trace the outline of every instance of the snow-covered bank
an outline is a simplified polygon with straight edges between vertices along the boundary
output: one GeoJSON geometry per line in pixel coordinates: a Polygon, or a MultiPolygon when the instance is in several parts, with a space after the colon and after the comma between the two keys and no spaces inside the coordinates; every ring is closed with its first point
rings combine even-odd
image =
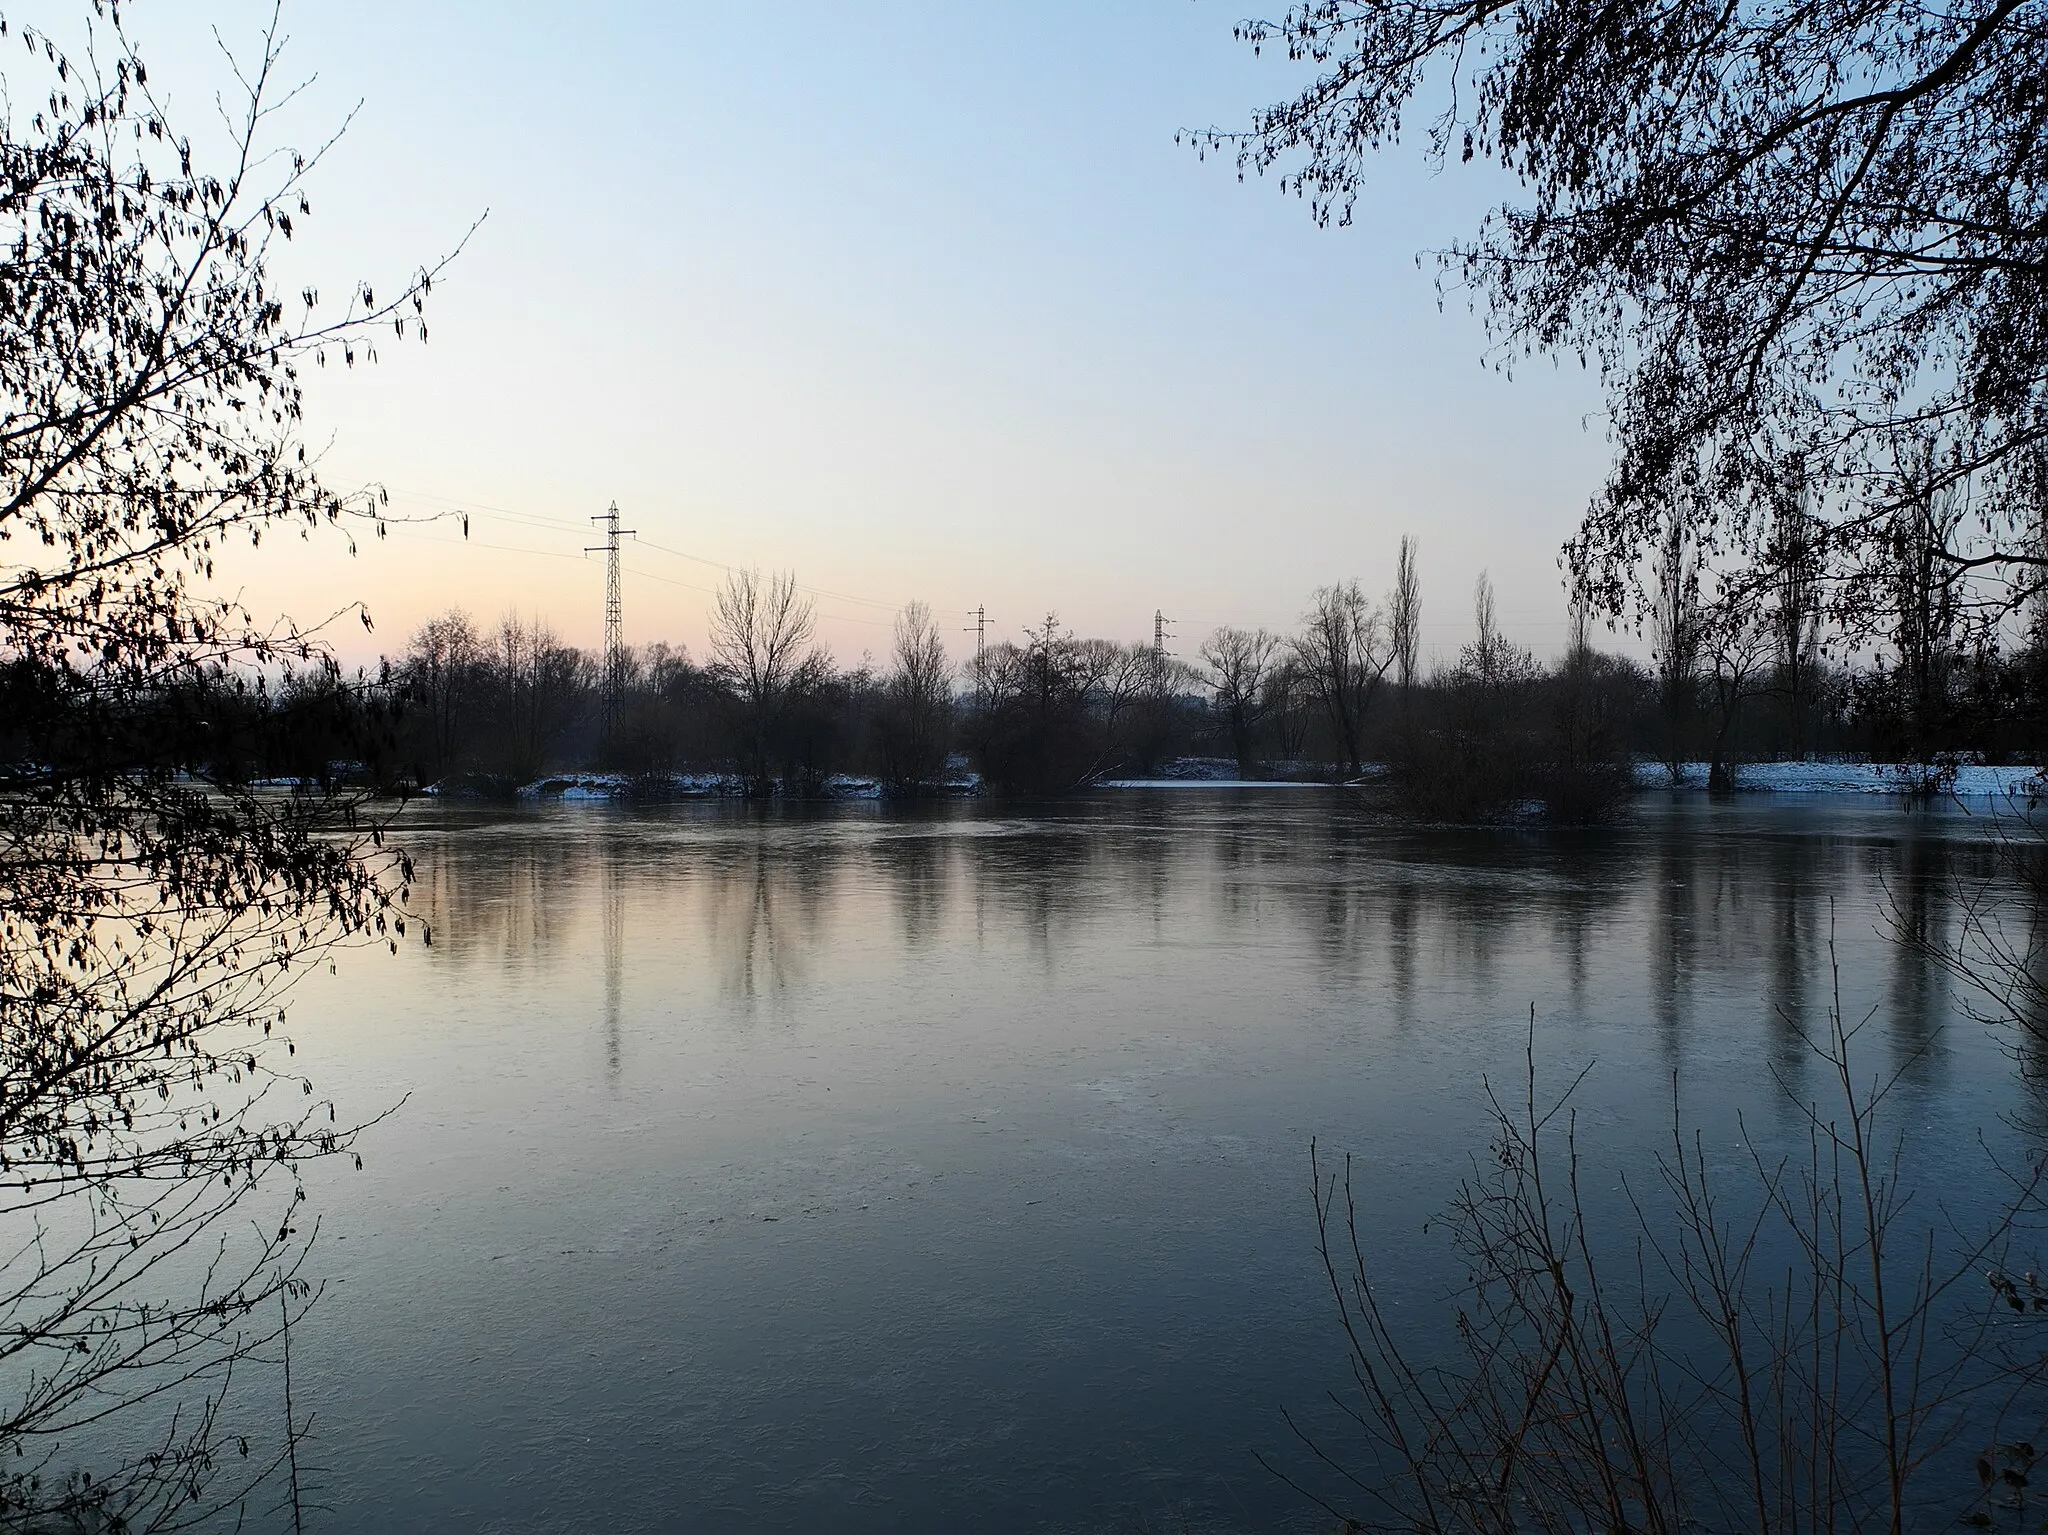
{"type": "MultiPolygon", "coordinates": [[[[1774,762],[1741,765],[1734,770],[1737,793],[1903,795],[1934,776],[1934,770],[1911,764],[1882,764],[1843,762],[1774,762]]],[[[1957,767],[1947,791],[1963,798],[2003,798],[2048,792],[2041,770],[2026,766],[1966,766],[1957,767]]],[[[1327,782],[1298,780],[1256,780],[1193,775],[1105,780],[1097,787],[1115,790],[1303,789],[1340,787],[1327,782]]],[[[1664,764],[1646,762],[1637,765],[1636,782],[1642,790],[1705,792],[1710,767],[1703,762],[1685,764],[1676,784],[1664,764]]],[[[1368,766],[1366,779],[1376,776],[1376,768],[1368,766]]]]}
{"type": "Polygon", "coordinates": [[[1105,779],[1096,786],[1106,789],[1183,789],[1206,790],[1256,789],[1324,789],[1343,786],[1323,781],[1217,779],[1199,778],[1105,779]]]}
{"type": "MultiPolygon", "coordinates": [[[[455,781],[424,790],[429,795],[530,800],[593,801],[743,797],[747,785],[735,775],[680,774],[639,777],[615,773],[581,772],[555,775],[516,787],[455,781]]],[[[1777,762],[1740,765],[1734,773],[1738,793],[1901,795],[1912,791],[1933,773],[1916,765],[1839,762],[1777,762]]],[[[1094,787],[1104,790],[1296,790],[1357,788],[1381,770],[1370,764],[1363,780],[1346,784],[1314,779],[1245,779],[1218,774],[1213,763],[1169,764],[1167,776],[1100,780],[1094,787]]],[[[1969,766],[1958,766],[1946,791],[1969,800],[2048,794],[2042,771],[2026,766],[1969,766]]],[[[1644,791],[1705,792],[1709,765],[1686,763],[1676,783],[1663,763],[1638,763],[1635,782],[1644,791]]],[[[824,783],[824,799],[879,799],[886,791],[876,779],[838,774],[824,783]]],[[[977,775],[968,774],[944,786],[948,795],[974,795],[982,789],[977,775]]]]}
{"type": "MultiPolygon", "coordinates": [[[[745,797],[748,783],[738,775],[703,773],[637,775],[603,772],[558,773],[517,786],[501,780],[456,779],[427,787],[422,794],[449,798],[502,799],[565,801],[661,800],[745,797]]],[[[886,790],[878,779],[854,775],[834,775],[824,780],[820,797],[828,799],[880,799],[886,790]]],[[[975,774],[944,784],[941,792],[952,795],[979,793],[980,781],[975,774]]]]}
{"type": "MultiPolygon", "coordinates": [[[[1885,764],[1842,762],[1772,762],[1741,765],[1734,770],[1736,791],[1800,794],[1859,794],[1900,795],[1935,776],[1935,769],[1913,764],[1885,764]]],[[[1969,765],[1956,767],[1950,793],[1967,798],[2022,796],[2041,790],[2041,771],[2024,765],[1987,766],[1969,765]]],[[[1639,763],[1636,777],[1641,788],[1705,791],[1709,771],[1707,763],[1685,763],[1681,780],[1675,784],[1664,764],[1639,763]]]]}

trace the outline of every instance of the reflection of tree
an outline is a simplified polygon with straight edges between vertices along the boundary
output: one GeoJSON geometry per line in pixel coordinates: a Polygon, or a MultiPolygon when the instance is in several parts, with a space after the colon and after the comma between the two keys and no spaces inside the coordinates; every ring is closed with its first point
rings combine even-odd
{"type": "Polygon", "coordinates": [[[1937,968],[1926,960],[1928,950],[1948,948],[1951,868],[1947,845],[1929,836],[1909,834],[1904,840],[1887,884],[1891,917],[1897,936],[1905,941],[1894,945],[1888,1013],[1889,1032],[1898,1064],[1929,1051],[1945,1017],[1948,998],[1937,968]]]}
{"type": "MultiPolygon", "coordinates": [[[[1761,881],[1769,927],[1763,938],[1769,1015],[1778,1026],[1774,1032],[1774,1051],[1782,1069],[1790,1073],[1804,1068],[1809,1025],[1807,999],[1824,936],[1817,925],[1831,908],[1816,878],[1814,849],[1808,838],[1778,837],[1767,842],[1761,881]]],[[[1746,888],[1753,880],[1740,880],[1737,887],[1746,888]]],[[[1839,874],[1838,858],[1829,872],[1839,874]]]]}
{"type": "Polygon", "coordinates": [[[1398,1023],[1405,1024],[1414,1022],[1420,908],[1418,884],[1401,870],[1389,881],[1387,891],[1387,920],[1389,961],[1398,1023]]]}
{"type": "Polygon", "coordinates": [[[751,1008],[765,998],[784,998],[805,981],[835,866],[845,849],[825,839],[802,836],[802,822],[791,837],[776,821],[756,819],[757,835],[748,843],[728,846],[705,864],[708,923],[722,994],[751,1008]]]}
{"type": "Polygon", "coordinates": [[[624,900],[621,837],[615,834],[605,837],[603,857],[603,882],[604,1034],[607,1080],[616,1088],[621,1067],[624,900]]]}
{"type": "Polygon", "coordinates": [[[1087,877],[1092,856],[1098,848],[1108,857],[1116,851],[1110,839],[1087,836],[1085,826],[1064,820],[1023,824],[1021,835],[1005,831],[976,841],[969,873],[978,891],[991,895],[998,915],[1014,920],[1046,974],[1051,975],[1071,916],[1088,901],[1101,899],[1087,877]]]}
{"type": "Polygon", "coordinates": [[[422,878],[415,884],[415,901],[423,901],[436,936],[435,953],[441,961],[489,969],[546,958],[564,946],[595,878],[587,842],[527,824],[493,825],[460,821],[436,835],[415,837],[422,878]]]}
{"type": "Polygon", "coordinates": [[[440,962],[495,971],[550,966],[570,954],[587,961],[593,916],[603,969],[602,1030],[608,1079],[616,1083],[621,1067],[630,826],[609,822],[592,833],[521,820],[491,825],[463,819],[433,835],[420,837],[419,877],[414,890],[436,932],[435,954],[440,962]]]}
{"type": "Polygon", "coordinates": [[[1560,880],[1550,927],[1564,960],[1570,1003],[1575,1014],[1583,1015],[1587,1005],[1588,953],[1599,917],[1614,903],[1614,892],[1605,877],[1609,859],[1587,856],[1593,848],[1574,834],[1569,834],[1560,851],[1558,872],[1560,880]]]}
{"type": "MultiPolygon", "coordinates": [[[[645,922],[627,922],[631,900],[661,900],[667,913],[701,906],[707,967],[695,972],[740,1009],[789,1004],[811,982],[827,932],[919,954],[979,940],[1049,977],[1116,940],[1129,963],[1161,966],[1159,985],[1180,985],[1171,960],[1146,957],[1153,949],[1241,953],[1245,977],[1283,999],[1306,978],[1358,1013],[1408,1024],[1440,994],[1510,1013],[1535,999],[1574,1018],[1618,1003],[1617,981],[1636,995],[1642,1023],[1673,1068],[1684,1059],[1691,1026],[1757,1031],[1781,1071],[1804,1072],[1827,960],[1831,902],[1845,898],[1843,928],[1880,876],[1896,885],[1907,927],[1928,942],[1953,942],[1960,921],[1949,890],[1970,844],[1938,836],[1812,834],[1739,806],[1679,805],[1598,835],[1392,830],[1318,799],[1279,805],[1257,798],[1071,802],[1042,815],[960,804],[859,817],[782,807],[693,809],[688,861],[637,862],[632,820],[546,817],[516,830],[471,821],[436,839],[416,887],[431,909],[437,962],[514,968],[604,962],[602,1021],[608,1070],[621,1069],[624,972],[645,922]]],[[[1948,993],[1905,954],[1889,961],[1891,1027],[1902,1050],[1917,1050],[1941,1021],[1948,993]]],[[[1887,974],[1844,976],[1851,993],[1887,974]]]]}
{"type": "Polygon", "coordinates": [[[873,846],[873,860],[891,893],[897,919],[906,948],[921,949],[933,941],[942,929],[950,897],[950,848],[943,824],[920,819],[911,825],[879,836],[873,846]]]}
{"type": "Polygon", "coordinates": [[[1310,944],[1326,981],[1351,986],[1362,984],[1371,974],[1370,946],[1379,929],[1383,903],[1377,860],[1366,859],[1353,839],[1334,837],[1318,859],[1320,878],[1301,886],[1290,886],[1310,944]]]}
{"type": "Polygon", "coordinates": [[[1164,938],[1170,895],[1181,879],[1180,865],[1190,844],[1204,839],[1188,837],[1186,819],[1157,798],[1141,802],[1125,821],[1126,855],[1112,867],[1117,900],[1128,909],[1141,909],[1149,913],[1154,941],[1164,938]]]}
{"type": "Polygon", "coordinates": [[[1697,838],[1670,833],[1658,839],[1649,924],[1650,968],[1650,1000],[1667,1061],[1675,1065],[1690,1009],[1690,992],[1697,961],[1697,838]]]}
{"type": "MultiPolygon", "coordinates": [[[[1482,992],[1492,992],[1504,958],[1518,933],[1534,922],[1540,931],[1556,913],[1551,890],[1541,877],[1533,878],[1525,844],[1461,832],[1439,850],[1436,838],[1403,838],[1396,849],[1407,871],[1421,876],[1408,890],[1402,920],[1421,923],[1451,972],[1482,992]]],[[[1384,917],[1395,908],[1389,898],[1387,870],[1380,868],[1367,881],[1378,897],[1376,914],[1384,917]]]]}
{"type": "Polygon", "coordinates": [[[1981,1022],[2006,1031],[2023,1075],[2036,1086],[2027,1106],[2032,1129],[2048,1128],[2048,1018],[2048,843],[2030,805],[1995,809],[1987,819],[1987,836],[1953,854],[1938,884],[1947,909],[1939,927],[1923,918],[1907,890],[1893,890],[1885,915],[1892,935],[1913,958],[1941,971],[1954,985],[1961,1011],[1981,1022]]]}

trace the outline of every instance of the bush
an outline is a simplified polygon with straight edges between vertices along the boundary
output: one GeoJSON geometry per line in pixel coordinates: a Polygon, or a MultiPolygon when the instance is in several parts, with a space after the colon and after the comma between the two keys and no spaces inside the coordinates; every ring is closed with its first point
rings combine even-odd
{"type": "Polygon", "coordinates": [[[1864,1087],[1850,1065],[1855,1028],[1844,1028],[1837,998],[1824,1038],[1808,1041],[1832,1079],[1832,1111],[1794,1097],[1812,1145],[1797,1167],[1757,1160],[1743,1190],[1723,1188],[1674,1103],[1671,1143],[1644,1187],[1622,1180],[1635,1217],[1615,1244],[1589,1218],[1569,1096],[1541,1105],[1534,1088],[1533,1008],[1525,1092],[1510,1105],[1489,1094],[1494,1128],[1483,1168],[1460,1184],[1449,1213],[1453,1246],[1470,1277],[1457,1299],[1455,1363],[1427,1367],[1377,1297],[1351,1189],[1351,1166],[1327,1175],[1311,1148],[1322,1262],[1343,1323],[1358,1399],[1343,1405],[1363,1434],[1356,1450],[1303,1437],[1364,1507],[1328,1510],[1352,1528],[1396,1528],[1432,1535],[1707,1529],[1873,1531],[1961,1523],[1984,1528],[2019,1520],[2036,1451],[2006,1418],[2041,1406],[2048,1375],[2039,1333],[2048,1298],[2031,1272],[2014,1275],[2006,1255],[2019,1223],[2040,1213],[2043,1171],[1996,1169],[2006,1200],[1984,1229],[1967,1240],[1940,1207],[1912,1204],[1898,1140],[1879,1125],[1887,1086],[1864,1087]]]}

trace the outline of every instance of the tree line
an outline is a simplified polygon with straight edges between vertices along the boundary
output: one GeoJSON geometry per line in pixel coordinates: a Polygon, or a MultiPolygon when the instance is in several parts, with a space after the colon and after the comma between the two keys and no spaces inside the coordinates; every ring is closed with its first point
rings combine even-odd
{"type": "Polygon", "coordinates": [[[384,789],[505,794],[553,774],[608,770],[654,791],[686,774],[747,795],[821,796],[852,776],[912,798],[978,783],[994,793],[1053,796],[1109,779],[1190,773],[1360,782],[1395,807],[1434,819],[1488,819],[1536,801],[1566,820],[1601,816],[1633,782],[1637,762],[1701,763],[1715,786],[1728,786],[1741,762],[1847,756],[1939,766],[1962,759],[2037,762],[2048,739],[2043,629],[1972,625],[1926,560],[1897,572],[1883,649],[1847,654],[1797,565],[1741,610],[1707,603],[1681,548],[1666,546],[1649,578],[1658,592],[1648,664],[1593,644],[1590,602],[1576,602],[1564,651],[1546,661],[1502,630],[1490,581],[1483,573],[1471,596],[1473,638],[1449,656],[1424,657],[1419,550],[1404,537],[1384,596],[1354,578],[1315,590],[1292,632],[1220,626],[1184,658],[1147,644],[1077,636],[1054,614],[955,666],[926,605],[901,611],[887,657],[842,665],[817,641],[814,609],[791,574],[732,573],[715,599],[705,653],[662,641],[624,649],[610,708],[600,658],[563,642],[544,620],[508,615],[488,629],[457,608],[427,622],[372,674],[349,679],[321,669],[213,702],[217,738],[246,774],[308,777],[354,761],[384,789]]]}
{"type": "MultiPolygon", "coordinates": [[[[360,783],[383,792],[506,795],[554,775],[608,771],[650,795],[673,791],[681,777],[714,792],[815,798],[862,778],[904,798],[981,788],[1030,798],[1066,794],[1108,779],[1200,775],[1353,782],[1389,809],[1432,820],[1491,820],[1536,803],[1559,820],[1599,819],[1616,808],[1646,761],[1730,787],[1742,762],[1838,757],[1917,764],[1932,781],[1960,760],[2041,763],[2048,740],[2048,626],[1973,624],[1924,558],[1900,561],[1882,650],[1848,655],[1796,566],[1745,608],[1707,602],[1681,550],[1667,545],[1649,576],[1657,592],[1648,664],[1593,644],[1590,602],[1577,602],[1563,652],[1546,661],[1502,630],[1490,580],[1482,573],[1470,597],[1473,638],[1448,656],[1424,656],[1419,551],[1404,537],[1383,596],[1353,578],[1314,590],[1292,632],[1224,625],[1183,658],[1150,645],[1076,636],[1054,613],[962,665],[952,663],[930,609],[913,602],[899,614],[887,657],[841,664],[817,641],[815,612],[792,575],[735,571],[716,596],[705,653],[661,641],[624,649],[612,698],[599,656],[565,643],[545,620],[508,614],[488,629],[457,608],[423,623],[401,652],[352,677],[329,663],[168,673],[120,704],[125,735],[152,740],[151,718],[204,721],[199,741],[181,740],[216,782],[360,783]]],[[[0,670],[8,739],[23,752],[62,733],[71,702],[25,657],[0,670]]],[[[72,728],[110,731],[104,700],[72,728]]]]}

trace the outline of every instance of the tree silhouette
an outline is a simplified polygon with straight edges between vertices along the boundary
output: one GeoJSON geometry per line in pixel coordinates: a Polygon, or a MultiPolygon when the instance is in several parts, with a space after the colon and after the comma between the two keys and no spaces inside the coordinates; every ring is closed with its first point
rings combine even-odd
{"type": "Polygon", "coordinates": [[[1300,93],[1254,114],[1248,129],[1195,134],[1200,150],[1233,153],[1241,174],[1274,174],[1324,222],[1351,220],[1371,161],[1413,126],[1435,163],[1492,159],[1517,179],[1525,196],[1441,254],[1441,278],[1483,307],[1502,364],[1543,351],[1594,367],[1608,388],[1616,461],[1566,554],[1573,582],[1611,613],[1654,604],[1643,570],[1676,514],[1701,565],[1762,556],[1788,485],[1807,489],[1815,519],[1816,595],[1851,632],[1883,631],[1899,507],[1954,489],[1967,505],[1950,529],[1921,528],[1934,559],[1972,577],[1973,601],[1995,612],[2023,603],[2048,569],[2039,535],[2048,494],[2048,286],[2048,93],[2040,89],[2048,16],[2037,0],[1977,0],[1936,8],[1898,0],[1799,0],[1770,4],[1583,5],[1560,0],[1307,0],[1276,22],[1243,22],[1238,35],[1315,71],[1300,93]]]}
{"type": "Polygon", "coordinates": [[[277,1334],[304,1295],[300,1165],[347,1149],[352,1138],[294,1065],[280,1026],[283,990],[326,947],[351,937],[399,941],[409,867],[326,766],[288,791],[252,784],[248,768],[281,725],[277,684],[301,698],[341,680],[317,633],[258,624],[244,608],[205,593],[216,555],[229,540],[381,523],[378,500],[328,492],[298,439],[304,363],[368,361],[378,334],[423,339],[428,271],[381,298],[365,283],[336,310],[277,290],[268,260],[310,212],[303,181],[314,160],[260,142],[278,94],[276,23],[238,73],[223,164],[210,170],[171,125],[112,3],[93,6],[83,68],[44,34],[0,24],[0,37],[25,45],[0,126],[0,669],[0,1229],[0,1521],[19,1528],[62,1515],[140,1530],[199,1520],[242,1494],[270,1457],[223,1454],[217,1409],[234,1363],[277,1334]],[[128,1445],[155,1435],[151,1452],[74,1480],[47,1463],[59,1441],[118,1416],[128,1445]]]}

